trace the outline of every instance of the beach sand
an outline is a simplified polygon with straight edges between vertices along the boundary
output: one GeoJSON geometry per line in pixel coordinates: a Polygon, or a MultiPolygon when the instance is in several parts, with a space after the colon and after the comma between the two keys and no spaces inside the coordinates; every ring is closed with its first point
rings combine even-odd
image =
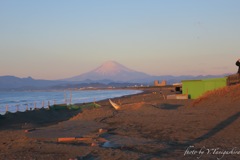
{"type": "Polygon", "coordinates": [[[228,155],[223,155],[223,151],[229,151],[233,150],[240,151],[240,86],[237,85],[212,92],[196,100],[166,100],[162,94],[173,94],[172,90],[168,88],[164,89],[154,88],[146,89],[144,93],[112,99],[116,103],[121,105],[121,109],[116,112],[107,100],[96,102],[102,106],[98,108],[85,109],[82,111],[53,111],[41,110],[24,113],[9,114],[5,116],[0,116],[0,159],[52,160],[87,159],[105,159],[110,160],[125,159],[150,159],[154,160],[161,159],[198,159],[240,159],[240,153],[233,152],[228,155]],[[71,142],[58,142],[58,138],[66,137],[81,138],[83,137],[87,140],[75,140],[71,142]],[[35,128],[34,130],[24,131],[35,128]]]}

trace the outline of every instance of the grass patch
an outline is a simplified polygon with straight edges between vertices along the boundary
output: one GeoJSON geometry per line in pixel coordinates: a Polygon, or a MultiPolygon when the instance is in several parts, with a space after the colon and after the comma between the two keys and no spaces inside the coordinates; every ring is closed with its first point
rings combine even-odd
{"type": "Polygon", "coordinates": [[[66,110],[64,109],[71,110],[78,110],[86,108],[92,109],[90,108],[97,108],[101,107],[99,104],[95,103],[85,103],[87,104],[76,105],[72,104],[68,105],[64,104],[59,104],[51,106],[50,105],[50,110],[66,110]]]}

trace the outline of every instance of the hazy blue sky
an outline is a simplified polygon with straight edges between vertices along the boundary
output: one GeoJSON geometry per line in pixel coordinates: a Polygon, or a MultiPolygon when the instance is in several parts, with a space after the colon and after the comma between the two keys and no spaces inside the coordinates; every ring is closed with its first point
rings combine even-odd
{"type": "Polygon", "coordinates": [[[0,0],[0,75],[15,75],[21,77],[31,76],[35,78],[52,79],[56,79],[69,77],[83,73],[96,68],[104,62],[110,60],[114,60],[134,70],[145,72],[152,75],[201,75],[212,74],[233,73],[238,70],[234,63],[240,56],[240,0],[117,0],[63,0],[0,0]]]}

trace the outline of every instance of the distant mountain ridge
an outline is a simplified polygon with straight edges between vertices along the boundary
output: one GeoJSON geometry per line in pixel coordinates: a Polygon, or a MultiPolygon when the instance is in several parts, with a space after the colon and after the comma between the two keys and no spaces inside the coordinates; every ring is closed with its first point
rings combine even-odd
{"type": "Polygon", "coordinates": [[[114,61],[108,61],[99,67],[89,72],[80,75],[65,79],[61,80],[41,80],[33,79],[32,77],[22,78],[17,77],[13,76],[0,76],[0,91],[22,90],[26,90],[57,89],[78,88],[85,87],[91,87],[93,86],[101,88],[112,87],[119,87],[139,85],[143,84],[144,85],[153,85],[154,80],[160,80],[158,81],[166,80],[167,84],[171,84],[179,82],[183,80],[195,79],[216,78],[223,77],[228,74],[219,75],[195,76],[188,75],[178,76],[165,75],[161,76],[152,76],[142,72],[135,71],[124,66],[114,61]]]}
{"type": "Polygon", "coordinates": [[[13,76],[0,76],[0,91],[17,91],[36,90],[60,90],[72,88],[90,88],[88,87],[99,88],[118,87],[124,87],[128,86],[141,85],[138,83],[119,83],[106,80],[98,81],[100,82],[89,80],[81,81],[69,81],[49,80],[37,80],[30,77],[25,78],[21,78],[13,76]],[[103,83],[103,82],[107,82],[108,83],[103,83]]]}
{"type": "Polygon", "coordinates": [[[65,82],[54,80],[38,80],[34,79],[31,77],[24,78],[20,78],[15,76],[0,76],[0,90],[13,90],[17,89],[21,90],[30,89],[41,89],[49,87],[55,85],[60,84],[65,82]]]}

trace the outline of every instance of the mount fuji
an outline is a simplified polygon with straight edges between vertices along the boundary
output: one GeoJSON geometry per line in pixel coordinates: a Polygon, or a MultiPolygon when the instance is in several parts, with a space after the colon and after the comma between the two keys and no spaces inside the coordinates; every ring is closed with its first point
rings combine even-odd
{"type": "Polygon", "coordinates": [[[181,80],[195,79],[214,78],[218,78],[224,76],[226,76],[226,74],[222,75],[211,75],[201,76],[203,75],[197,76],[186,75],[178,76],[165,75],[157,76],[152,76],[145,73],[133,70],[126,67],[122,65],[115,61],[107,61],[102,65],[95,69],[89,72],[80,75],[65,79],[63,79],[63,81],[74,82],[94,83],[95,82],[107,84],[113,82],[118,82],[123,83],[121,82],[134,83],[141,83],[152,84],[154,80],[165,80],[169,83],[167,84],[172,84],[177,82],[181,82],[181,80]]]}
{"type": "Polygon", "coordinates": [[[107,81],[122,82],[133,82],[145,79],[147,79],[152,76],[142,72],[135,71],[126,67],[122,65],[117,62],[113,61],[108,61],[104,63],[104,64],[97,68],[91,71],[80,75],[65,79],[63,80],[72,81],[82,81],[86,80],[99,81],[104,81],[109,80],[107,81]]]}
{"type": "Polygon", "coordinates": [[[57,80],[42,80],[34,79],[30,77],[26,78],[21,78],[13,76],[0,76],[0,91],[24,90],[59,89],[71,88],[86,87],[90,87],[94,86],[99,87],[109,87],[107,86],[124,87],[129,86],[137,84],[145,84],[152,85],[154,80],[166,80],[168,84],[172,84],[177,82],[181,82],[181,80],[196,79],[213,78],[217,78],[226,76],[228,74],[220,75],[193,76],[189,75],[175,76],[168,75],[156,76],[152,76],[142,72],[135,71],[124,66],[114,61],[108,61],[99,67],[89,72],[80,75],[65,79],[57,80]]]}

